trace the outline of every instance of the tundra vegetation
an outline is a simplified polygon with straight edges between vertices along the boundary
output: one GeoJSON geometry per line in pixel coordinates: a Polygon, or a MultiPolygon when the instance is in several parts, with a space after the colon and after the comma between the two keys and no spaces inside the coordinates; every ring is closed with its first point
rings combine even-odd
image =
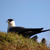
{"type": "Polygon", "coordinates": [[[35,42],[33,38],[32,39],[30,38],[23,37],[22,35],[18,35],[18,33],[8,33],[0,32],[0,50],[50,50],[50,47],[48,47],[45,45],[41,43],[35,42]]]}

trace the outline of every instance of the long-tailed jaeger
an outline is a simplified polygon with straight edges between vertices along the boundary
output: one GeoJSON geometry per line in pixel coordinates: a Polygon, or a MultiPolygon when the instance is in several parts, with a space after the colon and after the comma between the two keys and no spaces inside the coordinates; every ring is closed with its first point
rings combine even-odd
{"type": "Polygon", "coordinates": [[[16,32],[14,33],[18,32],[18,34],[22,34],[24,36],[29,36],[29,37],[36,34],[43,32],[50,31],[50,29],[44,30],[42,29],[44,28],[30,28],[18,27],[15,26],[15,23],[13,19],[8,19],[6,22],[8,23],[8,27],[7,32],[16,32]]]}

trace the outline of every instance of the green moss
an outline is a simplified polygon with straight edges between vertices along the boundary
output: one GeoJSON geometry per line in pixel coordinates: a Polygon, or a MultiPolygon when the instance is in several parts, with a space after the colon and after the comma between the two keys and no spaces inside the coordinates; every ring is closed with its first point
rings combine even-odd
{"type": "Polygon", "coordinates": [[[40,43],[36,42],[35,43],[33,39],[23,37],[22,35],[18,35],[18,33],[8,33],[0,32],[0,50],[46,50],[50,50],[50,49],[48,49],[48,47],[44,45],[43,45],[40,43]]]}

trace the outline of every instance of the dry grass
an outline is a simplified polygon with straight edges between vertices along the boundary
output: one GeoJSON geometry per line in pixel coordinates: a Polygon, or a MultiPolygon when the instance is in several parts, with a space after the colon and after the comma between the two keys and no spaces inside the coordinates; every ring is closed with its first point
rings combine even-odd
{"type": "Polygon", "coordinates": [[[25,38],[21,35],[19,35],[16,33],[7,33],[7,34],[3,32],[0,32],[0,50],[50,50],[48,47],[42,44],[35,42],[34,41],[34,40],[29,38],[25,38]]]}

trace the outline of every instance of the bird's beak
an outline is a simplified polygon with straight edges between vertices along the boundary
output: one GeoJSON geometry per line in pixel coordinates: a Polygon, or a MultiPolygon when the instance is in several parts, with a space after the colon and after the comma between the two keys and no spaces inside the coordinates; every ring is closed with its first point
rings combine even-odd
{"type": "Polygon", "coordinates": [[[10,21],[5,21],[8,23],[10,21]]]}

